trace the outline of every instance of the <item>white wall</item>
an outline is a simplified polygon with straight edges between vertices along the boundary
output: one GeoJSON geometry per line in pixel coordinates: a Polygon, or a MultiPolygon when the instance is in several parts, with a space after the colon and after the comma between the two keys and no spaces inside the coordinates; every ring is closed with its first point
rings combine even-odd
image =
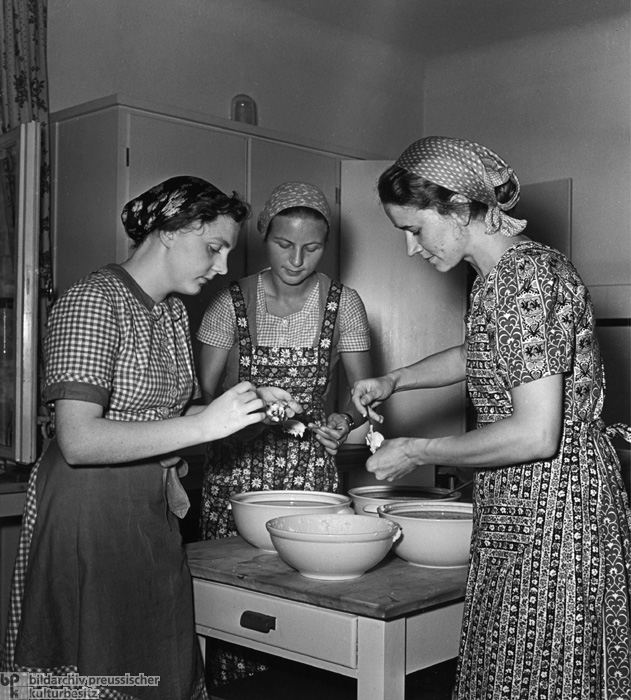
{"type": "MultiPolygon", "coordinates": [[[[628,12],[616,18],[517,41],[496,44],[432,61],[426,65],[424,134],[441,134],[476,140],[494,149],[510,163],[524,184],[572,178],[572,258],[592,294],[599,319],[629,319],[631,315],[631,134],[630,25],[628,12]]],[[[607,378],[607,394],[603,415],[607,423],[631,421],[631,328],[606,322],[598,331],[607,378]]],[[[628,446],[620,440],[620,453],[625,463],[627,484],[630,479],[628,446]]]]}
{"type": "MultiPolygon", "coordinates": [[[[630,32],[628,15],[579,27],[441,57],[428,62],[397,47],[323,25],[258,0],[48,0],[48,51],[51,112],[116,92],[227,118],[232,96],[243,91],[258,102],[260,126],[393,159],[407,144],[425,134],[442,133],[479,141],[499,151],[511,163],[524,183],[566,178],[573,178],[573,257],[606,315],[630,316],[631,239],[630,180],[630,32]]],[[[391,30],[396,34],[396,15],[391,30]]]]}
{"type": "Polygon", "coordinates": [[[420,132],[423,106],[420,58],[406,54],[394,44],[381,43],[297,17],[259,0],[48,0],[48,53],[51,112],[114,93],[118,93],[227,118],[233,95],[243,92],[252,96],[257,103],[261,127],[393,158],[420,132]]]}
{"type": "Polygon", "coordinates": [[[478,141],[498,151],[515,170],[524,184],[570,177],[573,182],[572,257],[601,306],[602,315],[631,316],[631,286],[630,129],[631,123],[630,44],[629,17],[625,15],[616,19],[529,38],[525,41],[502,43],[432,61],[426,68],[424,125],[426,134],[444,134],[478,141]]]}

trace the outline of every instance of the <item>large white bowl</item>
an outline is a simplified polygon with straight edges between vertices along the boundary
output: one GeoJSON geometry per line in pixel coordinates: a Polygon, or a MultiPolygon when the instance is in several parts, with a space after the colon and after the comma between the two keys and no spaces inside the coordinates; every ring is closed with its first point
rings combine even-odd
{"type": "Polygon", "coordinates": [[[352,513],[350,497],[339,494],[317,491],[277,490],[246,492],[234,495],[230,498],[235,524],[240,535],[250,544],[267,551],[276,551],[265,526],[267,521],[280,516],[308,513],[352,513]]]}
{"type": "Polygon", "coordinates": [[[394,548],[394,552],[400,557],[414,565],[432,568],[467,568],[469,560],[469,553],[472,530],[473,507],[471,503],[455,502],[442,503],[421,501],[388,504],[378,507],[379,517],[392,521],[401,527],[402,534],[394,548]]]}
{"type": "Polygon", "coordinates": [[[388,485],[365,486],[350,489],[348,493],[352,500],[353,507],[356,513],[370,515],[378,517],[377,509],[379,506],[397,502],[426,500],[431,501],[456,501],[460,499],[461,495],[460,491],[452,492],[445,488],[424,486],[399,486],[392,484],[388,485]]]}
{"type": "Polygon", "coordinates": [[[335,514],[310,514],[276,518],[268,522],[266,526],[271,536],[272,541],[281,558],[307,578],[327,580],[345,580],[358,578],[375,566],[387,555],[400,531],[399,525],[387,520],[378,520],[370,516],[335,514]]]}

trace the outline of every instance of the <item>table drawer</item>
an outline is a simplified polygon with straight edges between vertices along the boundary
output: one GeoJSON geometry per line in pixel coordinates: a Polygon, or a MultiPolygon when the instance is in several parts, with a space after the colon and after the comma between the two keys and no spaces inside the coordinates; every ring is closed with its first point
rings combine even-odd
{"type": "Polygon", "coordinates": [[[264,594],[202,580],[194,579],[195,613],[195,623],[208,628],[337,664],[351,668],[357,668],[357,616],[279,598],[264,594]],[[265,625],[271,626],[266,632],[265,625]]]}

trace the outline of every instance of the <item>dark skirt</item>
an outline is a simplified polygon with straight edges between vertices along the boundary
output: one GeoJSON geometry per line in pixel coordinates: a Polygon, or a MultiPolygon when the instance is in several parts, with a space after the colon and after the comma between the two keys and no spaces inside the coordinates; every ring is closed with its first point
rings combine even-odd
{"type": "Polygon", "coordinates": [[[176,517],[168,510],[163,485],[163,470],[156,460],[126,465],[74,467],[67,464],[54,441],[43,457],[30,484],[21,546],[15,573],[9,634],[16,631],[14,669],[44,669],[53,673],[76,672],[80,675],[143,676],[159,677],[158,685],[113,687],[100,697],[131,697],[143,700],[183,700],[207,696],[203,684],[203,665],[194,627],[192,584],[176,517]]]}

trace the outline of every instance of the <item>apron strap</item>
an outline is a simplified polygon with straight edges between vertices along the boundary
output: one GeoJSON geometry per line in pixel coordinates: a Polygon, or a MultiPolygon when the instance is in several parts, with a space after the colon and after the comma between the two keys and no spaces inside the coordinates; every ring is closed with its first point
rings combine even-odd
{"type": "MultiPolygon", "coordinates": [[[[340,299],[343,285],[337,280],[331,281],[323,305],[323,282],[328,281],[327,277],[319,274],[320,291],[320,306],[324,308],[321,313],[322,320],[320,334],[318,341],[318,383],[323,391],[327,384],[332,351],[336,345],[339,334],[339,330],[337,322],[340,299]]],[[[250,314],[245,299],[243,290],[239,282],[235,282],[230,285],[230,292],[236,316],[239,357],[239,364],[238,375],[239,381],[251,381],[251,361],[254,345],[250,329],[250,314]]]]}
{"type": "Polygon", "coordinates": [[[243,362],[242,358],[252,358],[252,342],[249,329],[247,314],[247,309],[241,288],[238,282],[234,282],[230,287],[230,291],[235,311],[237,326],[239,356],[238,377],[239,382],[244,381],[251,381],[251,364],[248,362],[243,362]]]}
{"type": "Polygon", "coordinates": [[[339,280],[332,280],[329,286],[328,294],[325,302],[320,337],[318,343],[319,373],[324,380],[324,387],[328,381],[329,369],[333,347],[337,344],[337,340],[336,336],[340,336],[337,327],[337,320],[339,308],[339,304],[343,285],[339,280]]]}

